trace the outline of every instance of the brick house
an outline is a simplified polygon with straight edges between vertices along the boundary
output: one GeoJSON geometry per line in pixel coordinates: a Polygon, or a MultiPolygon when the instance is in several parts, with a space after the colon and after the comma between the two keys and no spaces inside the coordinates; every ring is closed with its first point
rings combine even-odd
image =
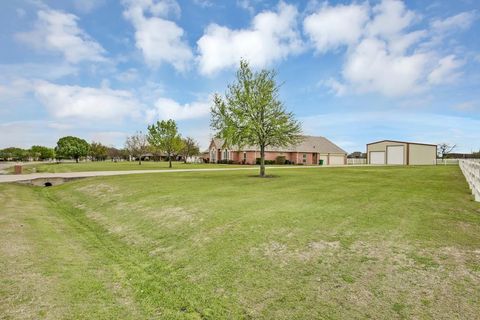
{"type": "MultiPolygon", "coordinates": [[[[320,159],[326,165],[341,165],[346,164],[346,159],[347,153],[342,149],[324,137],[308,136],[303,136],[303,140],[298,144],[283,148],[275,148],[267,147],[265,153],[265,160],[275,160],[279,156],[285,157],[285,159],[294,164],[302,164],[307,165],[320,164],[320,159]]],[[[230,160],[236,163],[251,164],[256,164],[256,159],[260,157],[260,149],[257,147],[246,146],[241,148],[232,147],[228,148],[224,145],[224,141],[217,138],[211,140],[208,150],[208,162],[213,163],[224,160],[230,160]]]]}

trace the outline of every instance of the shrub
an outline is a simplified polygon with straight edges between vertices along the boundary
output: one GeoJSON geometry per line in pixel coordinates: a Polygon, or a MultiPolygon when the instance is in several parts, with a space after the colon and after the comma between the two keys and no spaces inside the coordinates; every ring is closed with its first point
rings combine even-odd
{"type": "MultiPolygon", "coordinates": [[[[265,160],[265,165],[272,165],[276,163],[275,160],[265,160]]],[[[260,158],[256,158],[256,164],[259,165],[260,165],[260,158]]]]}
{"type": "Polygon", "coordinates": [[[218,160],[217,163],[220,164],[235,164],[235,161],[231,160],[223,159],[222,160],[218,160]]]}
{"type": "Polygon", "coordinates": [[[275,164],[282,165],[286,164],[286,157],[284,156],[277,156],[275,162],[275,164]]]}

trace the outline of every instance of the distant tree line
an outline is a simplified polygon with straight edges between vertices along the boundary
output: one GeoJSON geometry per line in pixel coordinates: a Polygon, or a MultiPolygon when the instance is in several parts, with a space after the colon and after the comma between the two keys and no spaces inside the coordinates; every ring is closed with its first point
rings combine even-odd
{"type": "Polygon", "coordinates": [[[155,160],[167,159],[169,163],[169,167],[172,167],[172,160],[182,159],[186,162],[187,158],[199,155],[200,151],[198,143],[193,138],[189,137],[183,138],[179,132],[176,122],[172,119],[159,121],[147,127],[148,134],[145,134],[140,131],[131,136],[127,137],[125,144],[125,148],[129,155],[136,159],[141,166],[142,156],[147,154],[155,160]]]}
{"type": "Polygon", "coordinates": [[[15,147],[11,147],[3,149],[0,149],[0,160],[26,161],[33,160],[47,160],[55,158],[55,149],[42,146],[33,146],[29,149],[24,149],[15,147]]]}
{"type": "Polygon", "coordinates": [[[140,132],[128,137],[125,142],[125,148],[119,149],[112,146],[107,146],[95,141],[89,143],[85,140],[74,136],[67,136],[59,139],[55,148],[51,148],[43,146],[33,146],[29,149],[25,149],[14,147],[5,148],[0,150],[0,161],[37,161],[71,159],[78,162],[82,159],[88,159],[92,161],[107,161],[134,160],[139,162],[140,165],[143,159],[162,160],[168,160],[170,168],[173,160],[183,159],[186,163],[188,157],[192,157],[200,154],[198,143],[191,137],[182,138],[174,120],[167,120],[165,121],[159,121],[149,126],[147,135],[140,132]]]}

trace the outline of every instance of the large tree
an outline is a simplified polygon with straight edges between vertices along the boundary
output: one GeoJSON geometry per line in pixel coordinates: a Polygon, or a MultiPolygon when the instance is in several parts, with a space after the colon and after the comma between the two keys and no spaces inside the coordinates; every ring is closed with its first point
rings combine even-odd
{"type": "Polygon", "coordinates": [[[92,142],[90,145],[90,149],[89,154],[92,158],[93,159],[97,161],[104,160],[108,157],[108,147],[104,145],[99,142],[92,142]]]}
{"type": "Polygon", "coordinates": [[[184,163],[186,163],[188,157],[199,155],[200,151],[198,144],[194,139],[190,137],[187,137],[181,140],[183,140],[183,147],[180,152],[184,159],[184,163]]]}
{"type": "Polygon", "coordinates": [[[159,121],[155,124],[148,126],[148,132],[149,130],[148,139],[149,143],[158,149],[166,153],[168,157],[169,165],[170,169],[172,166],[172,155],[177,154],[182,150],[183,146],[183,142],[178,130],[177,126],[174,120],[166,120],[159,121]]]}
{"type": "Polygon", "coordinates": [[[36,145],[31,147],[30,152],[33,158],[43,160],[49,159],[53,159],[55,156],[55,152],[53,148],[49,148],[44,146],[40,146],[36,145]]]}
{"type": "Polygon", "coordinates": [[[80,157],[84,157],[88,155],[90,145],[83,139],[77,137],[71,136],[67,136],[59,139],[57,143],[57,147],[55,149],[56,154],[61,157],[66,158],[71,158],[75,159],[78,164],[78,162],[80,157]]]}
{"type": "Polygon", "coordinates": [[[298,143],[301,139],[301,126],[292,113],[286,111],[284,104],[279,100],[279,87],[275,80],[276,72],[272,70],[262,70],[258,72],[253,72],[246,61],[241,60],[236,76],[236,81],[228,87],[225,97],[215,94],[212,110],[211,126],[216,132],[216,136],[223,139],[226,145],[241,147],[246,145],[257,146],[260,150],[260,176],[265,177],[265,151],[267,147],[283,147],[298,143]]]}
{"type": "Polygon", "coordinates": [[[0,150],[0,158],[4,159],[5,160],[12,160],[17,161],[24,160],[28,160],[29,156],[30,155],[28,151],[20,148],[13,147],[9,147],[2,150],[0,150]]]}
{"type": "Polygon", "coordinates": [[[139,162],[139,165],[141,165],[141,159],[142,157],[148,149],[149,146],[148,141],[146,135],[141,132],[137,132],[137,133],[129,137],[127,137],[125,144],[125,148],[131,156],[135,157],[139,162]]]}

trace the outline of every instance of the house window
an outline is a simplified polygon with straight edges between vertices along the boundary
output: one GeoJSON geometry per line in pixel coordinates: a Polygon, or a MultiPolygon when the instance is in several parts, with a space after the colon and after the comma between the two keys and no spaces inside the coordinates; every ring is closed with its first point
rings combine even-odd
{"type": "Polygon", "coordinates": [[[224,152],[224,157],[222,157],[226,160],[228,160],[228,150],[225,149],[224,152]]]}
{"type": "Polygon", "coordinates": [[[243,161],[246,162],[247,158],[247,153],[245,152],[243,152],[243,161]]]}
{"type": "Polygon", "coordinates": [[[307,155],[305,152],[303,155],[303,163],[306,163],[307,161],[307,155]]]}
{"type": "Polygon", "coordinates": [[[211,162],[215,162],[216,161],[215,157],[216,159],[215,154],[215,150],[211,150],[211,162]]]}

